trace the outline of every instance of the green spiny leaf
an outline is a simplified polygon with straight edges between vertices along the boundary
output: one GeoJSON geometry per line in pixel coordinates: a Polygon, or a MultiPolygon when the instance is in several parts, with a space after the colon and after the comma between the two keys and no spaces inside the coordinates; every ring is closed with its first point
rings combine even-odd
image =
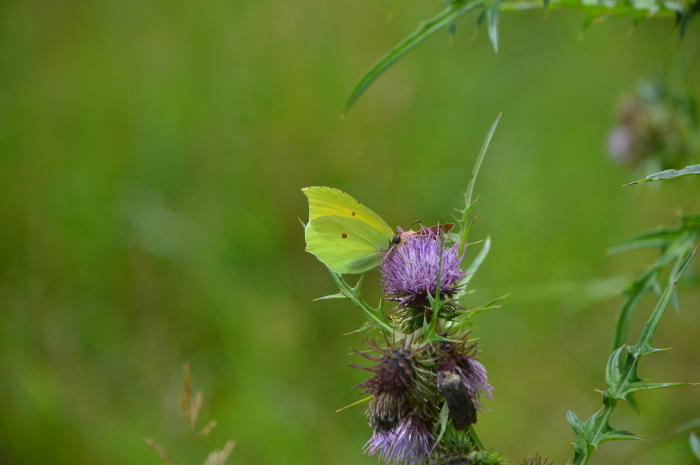
{"type": "Polygon", "coordinates": [[[698,249],[694,249],[686,258],[684,262],[679,269],[675,281],[667,287],[648,321],[645,325],[640,337],[638,344],[633,348],[628,349],[635,352],[639,351],[641,355],[646,355],[647,351],[653,351],[649,344],[672,293],[680,277],[687,268],[690,262],[698,249]]]}
{"type": "Polygon", "coordinates": [[[613,350],[622,347],[627,341],[629,331],[629,327],[634,308],[645,294],[653,287],[659,272],[655,269],[651,269],[646,272],[639,278],[632,283],[629,288],[625,291],[626,297],[625,301],[618,316],[615,326],[615,332],[613,344],[613,350]]]}
{"type": "Polygon", "coordinates": [[[470,229],[468,225],[469,214],[472,207],[472,198],[476,179],[491,141],[500,121],[502,113],[500,113],[490,128],[474,165],[465,196],[465,207],[462,211],[462,216],[458,221],[460,228],[459,254],[463,254],[468,234],[470,229]]]}
{"type": "Polygon", "coordinates": [[[685,229],[683,226],[673,227],[674,228],[663,227],[650,230],[636,235],[622,241],[608,249],[608,253],[614,254],[626,251],[647,248],[665,247],[670,243],[678,239],[679,236],[682,235],[685,229]]]}
{"type": "Polygon", "coordinates": [[[645,390],[657,389],[664,388],[684,386],[690,385],[690,383],[655,383],[633,382],[635,383],[630,383],[626,386],[626,390],[622,392],[623,398],[634,392],[645,390]]]}
{"type": "Polygon", "coordinates": [[[569,423],[572,427],[577,435],[577,436],[581,437],[585,437],[583,427],[583,423],[579,419],[576,414],[572,411],[567,411],[567,419],[569,423]]]}
{"type": "Polygon", "coordinates": [[[349,285],[345,280],[340,273],[337,273],[328,268],[332,278],[338,286],[341,294],[350,299],[354,304],[362,309],[368,321],[368,327],[373,326],[377,327],[388,334],[400,337],[400,333],[387,322],[380,307],[375,309],[366,303],[360,296],[356,288],[349,285]]]}
{"type": "Polygon", "coordinates": [[[635,434],[627,431],[611,429],[603,434],[598,444],[609,441],[614,440],[641,440],[640,438],[634,435],[635,434]]]}
{"type": "Polygon", "coordinates": [[[356,406],[361,405],[365,403],[370,401],[374,396],[369,396],[367,397],[362,399],[348,405],[337,410],[336,409],[336,413],[347,409],[356,406]]]}
{"type": "MultiPolygon", "coordinates": [[[[624,186],[633,185],[646,182],[666,180],[682,176],[692,175],[696,175],[700,174],[700,165],[691,165],[679,170],[671,169],[652,174],[641,180],[626,184],[624,186]]],[[[684,26],[684,21],[680,24],[682,29],[681,34],[683,35],[685,31],[683,30],[684,26]]],[[[692,19],[692,14],[690,16],[692,19]]]]}
{"type": "Polygon", "coordinates": [[[462,288],[455,298],[458,301],[462,299],[466,292],[468,282],[471,278],[476,272],[484,261],[490,250],[491,242],[490,237],[487,237],[484,242],[484,244],[472,263],[469,266],[466,271],[465,277],[461,281],[459,285],[462,288]]]}
{"type": "Polygon", "coordinates": [[[435,428],[439,428],[439,433],[437,434],[437,438],[433,447],[437,446],[440,442],[441,439],[445,433],[449,416],[449,411],[447,403],[448,402],[444,402],[440,414],[438,423],[435,428]]]}
{"type": "Polygon", "coordinates": [[[342,293],[338,293],[338,294],[324,296],[316,299],[313,300],[315,301],[325,300],[338,299],[348,299],[348,296],[342,293]]]}
{"type": "Polygon", "coordinates": [[[618,391],[623,383],[622,368],[622,357],[625,347],[621,347],[615,350],[610,356],[606,365],[605,375],[607,388],[608,392],[613,392],[618,391]]]}
{"type": "Polygon", "coordinates": [[[698,231],[694,228],[694,223],[684,221],[683,230],[678,230],[673,240],[669,240],[663,248],[663,253],[646,272],[631,284],[625,292],[627,296],[617,320],[613,345],[613,349],[618,348],[627,342],[630,321],[634,309],[642,297],[650,290],[659,290],[658,276],[662,269],[674,261],[675,263],[669,282],[677,281],[684,263],[692,251],[698,238],[698,231]]]}
{"type": "Polygon", "coordinates": [[[469,3],[464,0],[458,0],[451,4],[443,11],[431,19],[422,24],[418,29],[408,36],[375,63],[360,79],[351,92],[343,107],[343,115],[347,112],[371,83],[387,69],[402,57],[436,33],[442,29],[448,26],[459,16],[481,5],[481,3],[469,3]]]}

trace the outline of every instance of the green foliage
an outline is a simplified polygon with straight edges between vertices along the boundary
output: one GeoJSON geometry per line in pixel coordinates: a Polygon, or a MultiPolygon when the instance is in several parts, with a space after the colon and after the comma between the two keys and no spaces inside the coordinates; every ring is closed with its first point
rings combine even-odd
{"type": "Polygon", "coordinates": [[[436,33],[446,27],[454,23],[459,16],[481,5],[479,2],[472,2],[464,0],[460,0],[451,3],[446,9],[436,16],[425,22],[414,32],[408,36],[377,62],[365,73],[352,90],[350,95],[346,101],[343,108],[343,114],[348,111],[364,91],[374,80],[399,59],[436,33]]]}
{"type": "Polygon", "coordinates": [[[477,25],[487,22],[489,40],[497,54],[499,44],[499,15],[501,11],[517,11],[542,7],[549,8],[562,8],[580,10],[587,14],[583,27],[612,18],[631,17],[636,23],[649,17],[675,15],[680,23],[680,34],[684,35],[690,22],[700,7],[700,0],[544,0],[544,4],[538,1],[467,0],[446,0],[448,7],[434,17],[422,23],[420,27],[409,35],[382,57],[361,77],[352,90],[343,107],[343,115],[349,110],[371,83],[392,65],[409,52],[442,29],[447,28],[450,34],[454,34],[458,18],[471,10],[482,9],[477,19],[477,25]]]}
{"type": "Polygon", "coordinates": [[[684,260],[680,267],[673,274],[673,282],[668,285],[644,327],[636,344],[628,347],[623,346],[613,351],[608,361],[605,372],[606,384],[606,389],[603,393],[603,409],[595,413],[587,421],[582,421],[571,411],[567,413],[567,418],[577,436],[577,440],[573,445],[575,454],[573,459],[570,463],[574,465],[584,465],[588,462],[594,450],[605,441],[639,439],[630,432],[612,428],[609,424],[610,417],[619,400],[631,400],[631,394],[638,391],[686,385],[682,383],[646,383],[637,374],[639,358],[660,350],[651,347],[650,343],[662,315],[676,287],[678,281],[697,251],[693,250],[684,260]]]}
{"type": "Polygon", "coordinates": [[[629,250],[658,247],[661,251],[661,255],[646,272],[632,282],[624,292],[626,297],[616,323],[613,349],[617,349],[627,342],[629,327],[633,312],[642,297],[650,290],[656,290],[660,288],[659,275],[668,264],[674,264],[669,279],[669,284],[676,281],[683,265],[694,252],[695,245],[700,237],[700,215],[682,215],[682,225],[673,228],[664,227],[645,232],[630,238],[618,244],[610,249],[611,254],[629,250]]]}
{"type": "Polygon", "coordinates": [[[625,185],[628,186],[646,182],[657,181],[672,179],[678,177],[690,175],[696,175],[700,174],[700,165],[692,165],[684,168],[680,170],[671,169],[652,174],[641,180],[636,181],[625,185]]]}
{"type": "Polygon", "coordinates": [[[698,428],[700,428],[700,418],[696,418],[696,419],[681,425],[675,429],[678,432],[684,432],[692,430],[698,428]]]}
{"type": "Polygon", "coordinates": [[[700,440],[694,432],[690,434],[689,439],[690,447],[693,454],[698,461],[700,461],[700,440]]]}

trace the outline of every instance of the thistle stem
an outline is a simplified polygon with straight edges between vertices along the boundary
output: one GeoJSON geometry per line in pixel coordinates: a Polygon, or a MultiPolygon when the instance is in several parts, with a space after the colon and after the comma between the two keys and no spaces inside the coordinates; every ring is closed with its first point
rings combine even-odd
{"type": "Polygon", "coordinates": [[[469,428],[469,434],[473,443],[474,447],[474,449],[478,451],[482,451],[486,449],[476,432],[474,425],[470,425],[469,428]]]}

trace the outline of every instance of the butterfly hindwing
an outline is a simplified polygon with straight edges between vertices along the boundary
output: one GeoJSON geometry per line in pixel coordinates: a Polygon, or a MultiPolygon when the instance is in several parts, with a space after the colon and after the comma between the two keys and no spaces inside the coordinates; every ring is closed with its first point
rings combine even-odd
{"type": "Polygon", "coordinates": [[[388,248],[390,239],[375,228],[357,219],[333,215],[318,217],[309,222],[305,231],[305,235],[308,251],[316,256],[334,271],[341,273],[361,273],[379,265],[383,258],[381,251],[388,248]]]}

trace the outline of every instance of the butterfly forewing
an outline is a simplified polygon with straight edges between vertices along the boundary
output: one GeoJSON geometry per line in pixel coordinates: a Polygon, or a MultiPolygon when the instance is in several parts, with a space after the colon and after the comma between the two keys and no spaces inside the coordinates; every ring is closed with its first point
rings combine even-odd
{"type": "Polygon", "coordinates": [[[367,224],[376,229],[386,236],[393,236],[393,231],[381,217],[355,199],[351,196],[337,189],[328,187],[310,187],[302,189],[309,201],[309,222],[319,217],[332,216],[339,216],[356,219],[367,224]]]}

